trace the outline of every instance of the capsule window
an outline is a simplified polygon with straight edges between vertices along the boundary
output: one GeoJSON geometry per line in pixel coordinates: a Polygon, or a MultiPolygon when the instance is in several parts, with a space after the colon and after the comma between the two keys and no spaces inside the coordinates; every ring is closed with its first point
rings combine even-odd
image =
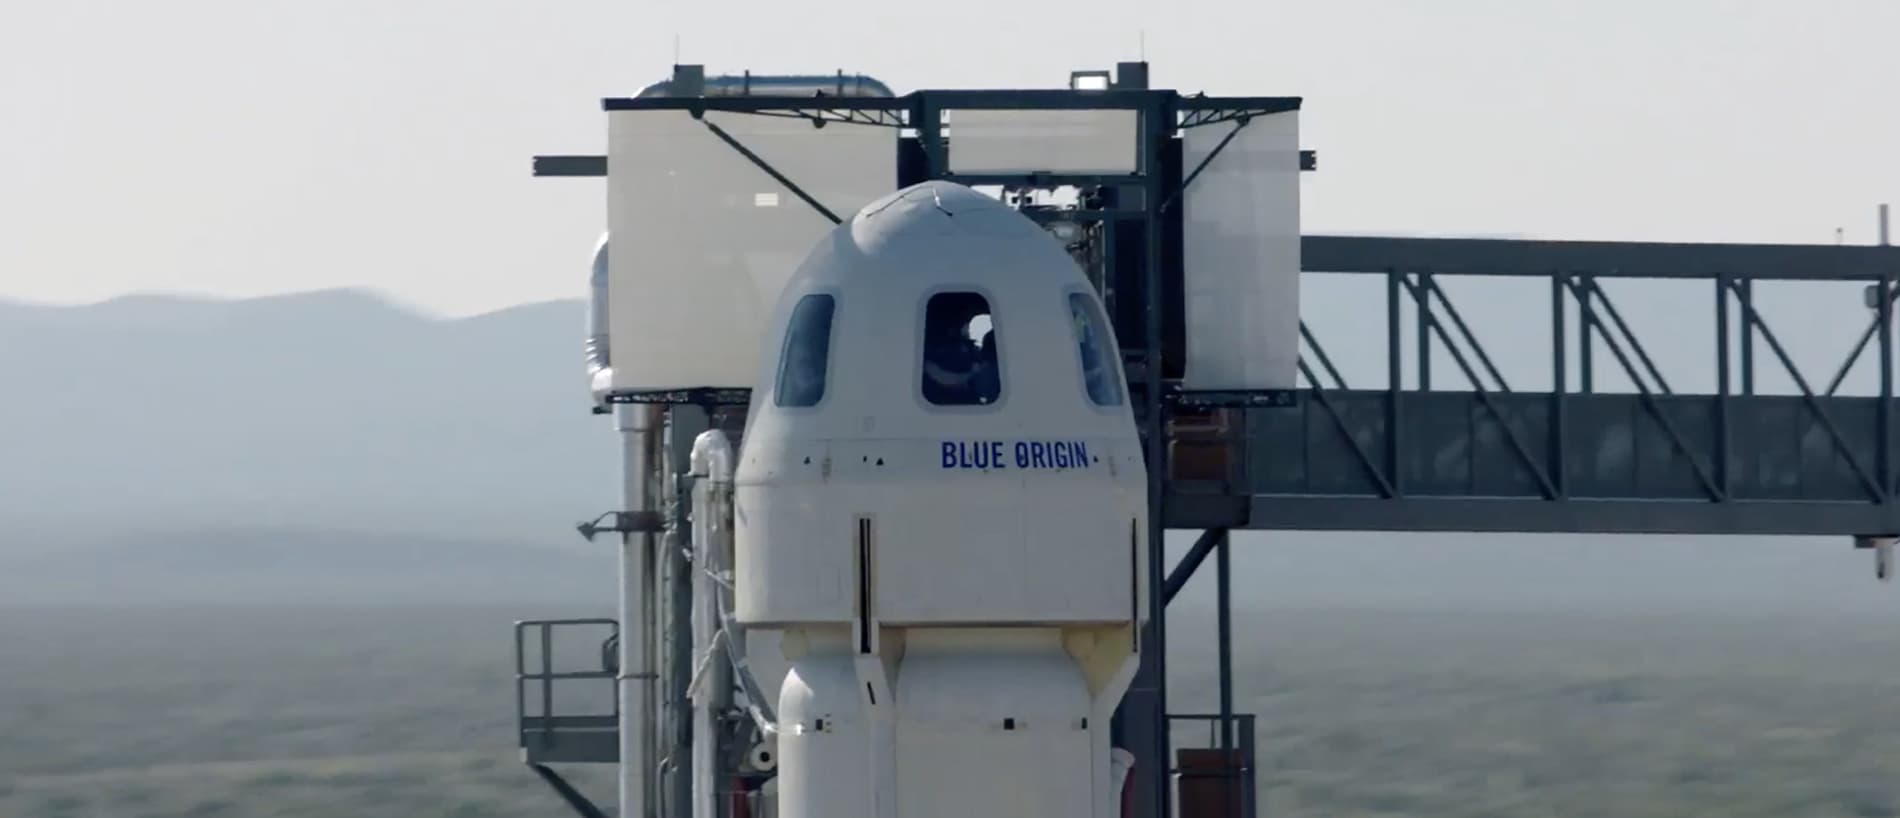
{"type": "Polygon", "coordinates": [[[827,294],[812,294],[803,297],[795,306],[790,317],[775,389],[775,402],[778,407],[796,408],[815,406],[823,399],[826,387],[832,321],[835,305],[833,297],[827,294]]]}
{"type": "Polygon", "coordinates": [[[923,397],[932,404],[942,406],[993,405],[1000,397],[1001,383],[997,342],[990,307],[985,298],[974,292],[948,292],[931,295],[925,306],[922,388],[923,397]]]}
{"type": "Polygon", "coordinates": [[[1073,333],[1077,344],[1085,389],[1091,402],[1098,406],[1111,407],[1123,404],[1119,380],[1116,376],[1106,324],[1095,301],[1085,293],[1073,292],[1068,297],[1073,333]]]}

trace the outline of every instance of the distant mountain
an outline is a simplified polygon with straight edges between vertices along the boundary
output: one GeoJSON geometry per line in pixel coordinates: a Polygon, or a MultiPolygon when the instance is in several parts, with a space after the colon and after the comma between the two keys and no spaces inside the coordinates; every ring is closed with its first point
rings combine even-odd
{"type": "MultiPolygon", "coordinates": [[[[618,452],[609,420],[590,414],[580,364],[585,305],[576,301],[534,304],[465,319],[437,320],[363,292],[340,290],[234,301],[140,295],[77,308],[0,302],[0,605],[22,601],[287,601],[612,600],[613,544],[581,542],[571,526],[617,505],[618,452]]],[[[1834,540],[1376,535],[1271,532],[1236,536],[1236,603],[1399,608],[1893,612],[1900,596],[1872,581],[1870,558],[1834,540]]],[[[1183,593],[1184,605],[1205,604],[1213,592],[1212,560],[1183,593]]],[[[1177,555],[1189,536],[1169,537],[1177,555]]]]}
{"type": "MultiPolygon", "coordinates": [[[[612,607],[617,545],[604,539],[591,545],[575,537],[573,543],[554,546],[367,531],[238,527],[197,531],[180,530],[105,539],[71,538],[56,549],[0,555],[0,601],[8,605],[91,603],[117,604],[186,603],[249,604],[442,604],[474,601],[550,605],[584,603],[612,607]]],[[[524,606],[524,618],[535,612],[524,606]]]]}
{"type": "Polygon", "coordinates": [[[584,305],[576,301],[535,304],[460,320],[437,320],[359,291],[340,290],[233,301],[139,295],[76,308],[0,303],[0,552],[52,547],[73,541],[73,531],[140,536],[139,532],[217,530],[261,525],[308,530],[373,530],[516,542],[574,539],[571,523],[613,507],[618,474],[611,425],[588,411],[580,363],[584,305]]]}

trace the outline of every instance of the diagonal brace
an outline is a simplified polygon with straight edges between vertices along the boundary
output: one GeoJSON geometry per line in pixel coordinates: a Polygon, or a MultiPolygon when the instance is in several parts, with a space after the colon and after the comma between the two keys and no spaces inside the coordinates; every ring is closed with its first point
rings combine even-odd
{"type": "MultiPolygon", "coordinates": [[[[1828,396],[1834,396],[1860,358],[1866,348],[1879,331],[1883,322],[1883,313],[1876,300],[1875,315],[1870,321],[1850,353],[1830,382],[1824,394],[1828,396]]],[[[1891,288],[1884,299],[1890,310],[1896,299],[1900,299],[1900,288],[1891,288]]]]}
{"type": "Polygon", "coordinates": [[[831,211],[755,153],[746,147],[714,122],[702,118],[701,121],[709,131],[799,198],[833,224],[839,224],[842,220],[831,211]]]}
{"type": "Polygon", "coordinates": [[[1224,528],[1215,528],[1205,530],[1166,578],[1163,591],[1164,604],[1170,602],[1180,592],[1214,547],[1218,546],[1228,529],[1224,528]]]}
{"type": "MultiPolygon", "coordinates": [[[[1655,380],[1660,391],[1666,395],[1674,394],[1660,370],[1623,318],[1599,283],[1594,277],[1585,279],[1585,286],[1593,293],[1625,340],[1649,373],[1655,380]]],[[[1616,340],[1610,336],[1607,328],[1593,314],[1592,318],[1600,333],[1609,344],[1616,345],[1616,340]]],[[[1629,374],[1635,379],[1637,374],[1632,370],[1629,374]]]]}
{"type": "MultiPolygon", "coordinates": [[[[1366,474],[1378,487],[1382,498],[1390,499],[1397,497],[1397,491],[1392,483],[1374,462],[1372,457],[1352,434],[1352,430],[1340,411],[1326,395],[1326,390],[1318,387],[1318,380],[1310,365],[1302,359],[1298,362],[1299,370],[1315,387],[1312,392],[1313,399],[1331,418],[1342,436],[1352,448],[1366,474]]],[[[1388,430],[1388,435],[1396,434],[1396,430],[1388,430]]]]}
{"type": "Polygon", "coordinates": [[[1801,391],[1805,402],[1827,431],[1835,447],[1862,482],[1874,500],[1884,502],[1887,496],[1886,489],[1861,462],[1847,443],[1838,426],[1821,404],[1817,396],[1777,338],[1749,299],[1741,299],[1741,305],[1745,321],[1755,327],[1801,391]]]}
{"type": "Polygon", "coordinates": [[[1193,170],[1184,177],[1178,188],[1171,192],[1169,196],[1161,205],[1156,212],[1167,212],[1180,198],[1192,183],[1227,146],[1237,135],[1239,131],[1251,122],[1251,117],[1243,116],[1236,120],[1234,126],[1196,166],[1193,170]]]}
{"type": "Polygon", "coordinates": [[[1329,387],[1323,387],[1320,382],[1313,378],[1310,370],[1306,373],[1312,385],[1316,388],[1348,389],[1346,382],[1315,335],[1303,320],[1299,324],[1300,337],[1305,341],[1322,367],[1333,378],[1333,385],[1329,387]]]}
{"type": "MultiPolygon", "coordinates": [[[[1581,313],[1587,327],[1595,329],[1639,392],[1639,398],[1646,411],[1657,421],[1676,448],[1684,455],[1711,500],[1723,501],[1728,499],[1728,494],[1704,467],[1696,452],[1681,432],[1662,409],[1649,385],[1640,375],[1635,366],[1595,311],[1586,307],[1581,313]]],[[[1567,277],[1564,282],[1581,302],[1587,304],[1594,290],[1567,277]]],[[[1595,295],[1607,305],[1607,294],[1595,289],[1595,295]]]]}
{"type": "MultiPolygon", "coordinates": [[[[1439,303],[1486,370],[1498,384],[1499,391],[1508,393],[1512,391],[1505,379],[1473,332],[1466,323],[1434,276],[1423,277],[1423,283],[1427,297],[1436,294],[1439,303]]],[[[1449,339],[1445,339],[1446,344],[1457,354],[1455,345],[1452,345],[1449,339]]]]}
{"type": "Polygon", "coordinates": [[[1412,294],[1426,309],[1422,319],[1441,339],[1462,371],[1474,388],[1474,393],[1485,408],[1496,420],[1511,447],[1526,467],[1537,480],[1546,500],[1558,499],[1559,493],[1546,470],[1538,463],[1527,445],[1519,437],[1476,372],[1440,321],[1433,315],[1425,288],[1430,287],[1429,283],[1422,285],[1415,283],[1408,277],[1400,279],[1412,294]]]}
{"type": "Polygon", "coordinates": [[[582,818],[607,818],[606,814],[582,793],[551,768],[541,764],[530,764],[531,769],[540,777],[582,818]]]}

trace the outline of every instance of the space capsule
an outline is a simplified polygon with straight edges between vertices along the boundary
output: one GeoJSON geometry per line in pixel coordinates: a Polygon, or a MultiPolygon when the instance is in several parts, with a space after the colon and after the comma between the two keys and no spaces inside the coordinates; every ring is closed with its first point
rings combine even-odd
{"type": "Polygon", "coordinates": [[[815,246],[783,290],[764,342],[734,484],[734,617],[746,629],[777,631],[789,668],[778,696],[778,814],[784,818],[1112,818],[1123,810],[1108,724],[1138,665],[1138,631],[1146,613],[1146,474],[1118,350],[1096,292],[1058,242],[1027,217],[997,200],[951,182],[929,182],[889,194],[840,224],[815,246]]]}

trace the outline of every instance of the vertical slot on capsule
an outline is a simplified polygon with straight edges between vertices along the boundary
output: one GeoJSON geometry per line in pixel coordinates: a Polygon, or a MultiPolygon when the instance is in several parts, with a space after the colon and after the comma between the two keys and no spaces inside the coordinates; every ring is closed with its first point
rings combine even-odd
{"type": "Polygon", "coordinates": [[[871,517],[859,515],[856,519],[855,539],[857,584],[856,591],[856,608],[858,652],[864,654],[873,653],[873,620],[872,579],[873,531],[871,517]]]}
{"type": "Polygon", "coordinates": [[[1140,543],[1141,531],[1139,518],[1131,518],[1129,541],[1129,584],[1131,608],[1131,652],[1138,652],[1140,648],[1140,543]]]}

